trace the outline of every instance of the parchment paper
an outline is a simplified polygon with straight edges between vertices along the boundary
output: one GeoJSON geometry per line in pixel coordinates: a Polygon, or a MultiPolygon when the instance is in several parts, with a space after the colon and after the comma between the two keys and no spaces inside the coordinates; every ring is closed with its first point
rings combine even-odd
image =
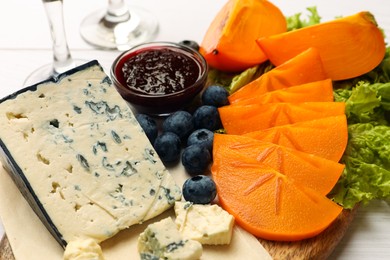
{"type": "MultiPolygon", "coordinates": [[[[0,214],[10,243],[16,260],[22,260],[26,259],[33,260],[51,259],[52,260],[62,259],[63,253],[63,249],[49,233],[30,207],[6,172],[0,164],[0,214]]],[[[229,260],[243,259],[252,260],[271,259],[271,257],[257,239],[236,225],[234,231],[233,237],[230,245],[226,246],[205,246],[201,260],[214,260],[218,259],[229,260]]],[[[140,225],[133,226],[117,234],[117,235],[101,244],[106,260],[139,259],[137,248],[137,243],[138,235],[145,229],[147,225],[159,219],[169,216],[175,217],[172,209],[160,216],[140,225]]],[[[181,186],[187,176],[181,173],[182,169],[180,167],[170,170],[179,186],[181,186]]]]}

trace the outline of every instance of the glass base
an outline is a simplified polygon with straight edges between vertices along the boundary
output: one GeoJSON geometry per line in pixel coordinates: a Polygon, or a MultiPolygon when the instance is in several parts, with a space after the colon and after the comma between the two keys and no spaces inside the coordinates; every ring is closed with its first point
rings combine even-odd
{"type": "MultiPolygon", "coordinates": [[[[35,84],[49,79],[58,76],[58,72],[56,74],[53,68],[53,63],[50,63],[38,68],[29,75],[25,80],[23,86],[30,86],[35,84]]],[[[77,66],[79,66],[88,62],[87,60],[75,59],[73,59],[73,64],[63,69],[61,73],[71,69],[77,66]]]]}
{"type": "Polygon", "coordinates": [[[139,44],[153,40],[156,36],[158,32],[158,21],[151,13],[141,8],[133,6],[130,6],[130,19],[124,22],[112,23],[110,25],[106,25],[103,18],[106,15],[107,9],[102,9],[92,13],[83,20],[80,26],[80,33],[83,39],[88,43],[98,48],[108,49],[127,50],[132,47],[139,44]]]}

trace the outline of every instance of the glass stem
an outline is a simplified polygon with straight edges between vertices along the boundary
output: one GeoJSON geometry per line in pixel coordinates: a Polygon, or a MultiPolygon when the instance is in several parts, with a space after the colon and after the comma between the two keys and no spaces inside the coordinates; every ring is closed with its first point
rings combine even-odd
{"type": "Polygon", "coordinates": [[[104,17],[102,23],[109,28],[113,27],[119,23],[127,22],[130,18],[130,13],[127,5],[124,0],[109,0],[107,11],[104,17]]]}
{"type": "Polygon", "coordinates": [[[53,45],[53,56],[54,60],[53,65],[54,75],[64,72],[74,67],[75,65],[70,53],[66,37],[64,22],[63,13],[63,0],[54,0],[49,1],[47,0],[43,0],[43,2],[49,23],[50,29],[53,45]]]}

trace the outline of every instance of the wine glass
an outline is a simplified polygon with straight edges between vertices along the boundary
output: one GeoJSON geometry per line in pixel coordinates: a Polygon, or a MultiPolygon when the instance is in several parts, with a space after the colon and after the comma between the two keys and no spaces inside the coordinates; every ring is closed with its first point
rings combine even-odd
{"type": "Polygon", "coordinates": [[[127,5],[124,0],[109,0],[107,8],[101,9],[94,12],[85,17],[80,26],[80,33],[83,39],[88,43],[96,47],[104,49],[109,49],[126,50],[135,45],[149,41],[151,41],[157,34],[159,25],[157,19],[149,12],[140,7],[127,5]]]}
{"type": "Polygon", "coordinates": [[[55,77],[64,72],[86,62],[85,60],[76,60],[72,58],[68,45],[66,37],[65,30],[63,15],[63,0],[42,0],[49,23],[52,40],[53,55],[53,59],[52,63],[47,64],[37,69],[30,74],[25,80],[24,85],[31,85],[42,81],[51,78],[55,77]]]}

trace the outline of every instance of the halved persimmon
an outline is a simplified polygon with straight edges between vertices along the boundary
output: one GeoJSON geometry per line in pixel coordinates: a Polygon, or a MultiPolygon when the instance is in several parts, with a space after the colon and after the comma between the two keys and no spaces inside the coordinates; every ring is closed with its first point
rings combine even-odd
{"type": "Polygon", "coordinates": [[[278,7],[269,1],[265,0],[229,0],[222,8],[215,17],[209,27],[200,45],[200,52],[211,67],[222,71],[233,72],[239,72],[256,65],[260,64],[268,59],[255,42],[257,38],[267,36],[287,31],[286,19],[278,7]]]}

